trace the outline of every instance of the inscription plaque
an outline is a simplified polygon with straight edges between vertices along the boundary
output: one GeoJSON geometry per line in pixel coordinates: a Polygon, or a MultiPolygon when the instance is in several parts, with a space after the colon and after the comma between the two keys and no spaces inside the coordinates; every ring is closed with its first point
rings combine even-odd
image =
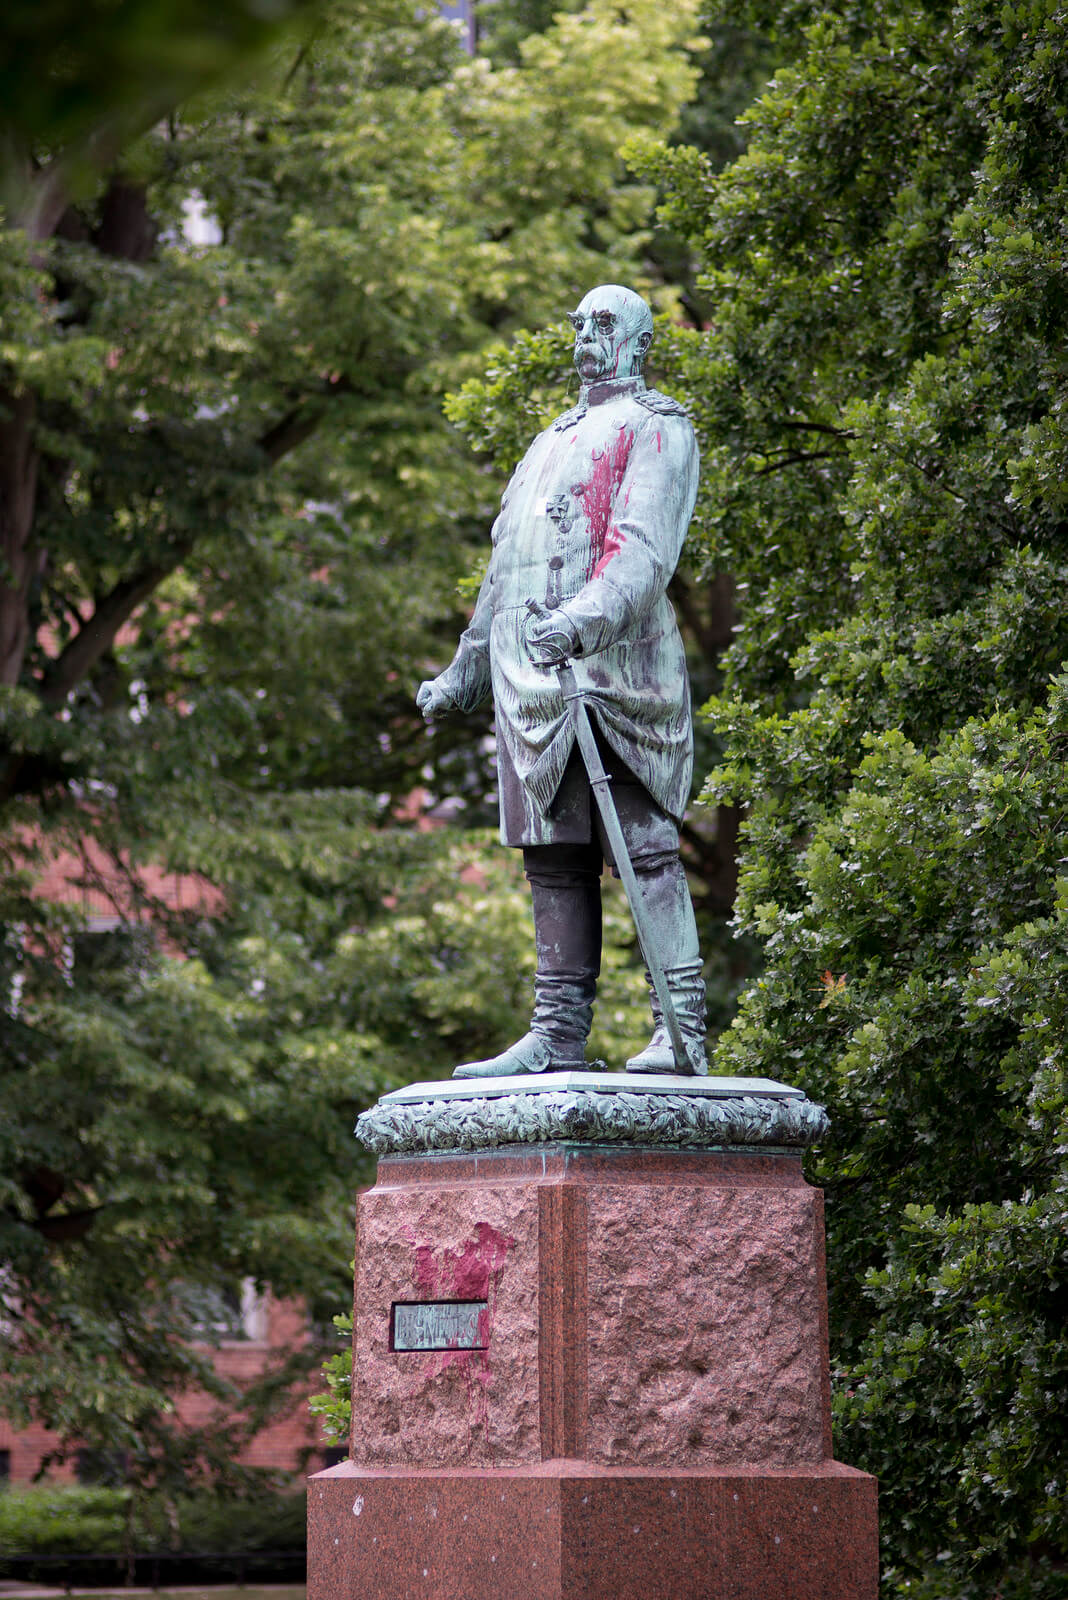
{"type": "Polygon", "coordinates": [[[391,1318],[391,1349],[400,1352],[468,1349],[473,1350],[487,1349],[486,1301],[393,1303],[391,1318]]]}

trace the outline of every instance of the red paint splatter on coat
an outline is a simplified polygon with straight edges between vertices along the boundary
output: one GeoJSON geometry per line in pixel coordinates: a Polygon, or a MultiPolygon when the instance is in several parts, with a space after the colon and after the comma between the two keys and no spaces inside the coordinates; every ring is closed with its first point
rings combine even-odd
{"type": "MultiPolygon", "coordinates": [[[[600,575],[611,560],[622,548],[625,542],[625,537],[614,522],[609,528],[605,536],[602,553],[593,570],[591,576],[596,577],[600,575]]],[[[629,488],[621,507],[625,511],[629,502],[630,493],[629,488]]]]}
{"type": "Polygon", "coordinates": [[[600,575],[611,560],[623,546],[624,538],[619,529],[614,524],[605,536],[602,555],[594,567],[591,576],[596,578],[600,575]]]}
{"type": "Polygon", "coordinates": [[[578,486],[576,491],[581,501],[590,532],[590,553],[586,573],[587,579],[600,572],[604,566],[620,549],[623,541],[618,529],[610,526],[614,499],[622,484],[634,439],[633,430],[621,429],[615,440],[601,452],[592,452],[592,474],[587,482],[578,486]]]}

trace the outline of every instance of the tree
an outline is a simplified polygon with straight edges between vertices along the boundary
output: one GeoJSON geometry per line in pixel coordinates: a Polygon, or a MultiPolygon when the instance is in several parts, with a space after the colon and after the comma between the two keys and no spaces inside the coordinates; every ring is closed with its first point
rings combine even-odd
{"type": "Polygon", "coordinates": [[[705,454],[699,537],[706,570],[735,574],[741,627],[726,659],[726,690],[708,709],[726,749],[705,793],[747,806],[736,926],[761,942],[766,965],[716,1049],[721,1071],[781,1073],[829,1106],[833,1131],[812,1172],[827,1187],[840,1451],[881,1474],[887,1591],[921,1595],[1062,1594],[1068,1549],[1060,1418],[1065,1411],[1065,1020],[1066,608],[1064,300],[1066,131],[1063,16],[1051,5],[962,4],[755,7],[747,20],[794,43],[792,59],[748,113],[749,149],[717,178],[698,151],[634,149],[640,172],[667,185],[666,217],[701,249],[715,312],[708,332],[675,335],[673,381],[692,396],[705,454]]]}
{"type": "MultiPolygon", "coordinates": [[[[784,65],[746,114],[746,153],[719,174],[708,152],[632,141],[631,160],[666,192],[662,218],[701,254],[708,329],[661,328],[654,354],[664,385],[689,398],[701,439],[704,474],[691,551],[699,579],[734,577],[738,624],[708,716],[722,748],[704,797],[745,806],[736,932],[759,943],[765,962],[714,1052],[719,1071],[782,1075],[829,1106],[833,1132],[809,1173],[827,1189],[839,1453],[881,1476],[886,1592],[933,1597],[1063,1595],[1068,1548],[1061,1418],[1065,1412],[1065,1023],[1066,614],[1064,234],[1066,151],[1064,18],[1050,5],[813,6],[805,0],[732,11],[731,23],[770,38],[784,65]]],[[[456,400],[455,413],[482,443],[506,456],[527,426],[530,389],[559,379],[563,350],[544,338],[522,338],[456,400]]]]}
{"type": "MultiPolygon", "coordinates": [[[[514,68],[463,58],[452,27],[399,0],[388,16],[337,4],[301,45],[281,44],[254,87],[211,91],[129,145],[91,190],[69,190],[51,225],[5,232],[0,465],[6,565],[1,571],[4,903],[0,1250],[16,1336],[8,1358],[3,1404],[53,1424],[64,1438],[123,1452],[139,1481],[180,1482],[199,1461],[221,1466],[234,1440],[178,1439],[169,1426],[169,1395],[184,1383],[213,1381],[188,1346],[187,1289],[247,1277],[323,1309],[342,1300],[348,1211],[358,1170],[353,1117],[386,1086],[503,1042],[527,939],[513,868],[438,832],[387,824],[420,817],[447,789],[484,821],[490,762],[475,732],[427,739],[410,701],[424,666],[463,623],[456,583],[480,549],[496,488],[442,420],[441,395],[513,321],[555,317],[591,278],[636,277],[651,191],[625,175],[615,151],[634,126],[665,134],[694,79],[686,54],[693,8],[595,3],[526,42],[514,68]],[[74,914],[33,897],[33,876],[47,853],[90,839],[126,879],[127,926],[86,950],[74,914]],[[212,880],[224,898],[214,914],[170,914],[147,893],[138,865],[150,857],[212,880]],[[479,1011],[445,977],[463,959],[501,1003],[479,1011]],[[191,199],[215,226],[218,242],[194,248],[182,230],[191,199]],[[503,889],[491,922],[480,885],[491,879],[503,889]]],[[[620,954],[620,998],[606,1022],[633,1039],[632,985],[620,954]]]]}
{"type": "Polygon", "coordinates": [[[210,4],[203,0],[125,0],[114,6],[83,6],[68,0],[9,0],[0,29],[0,102],[4,109],[3,175],[12,188],[49,184],[55,173],[45,170],[55,158],[68,180],[72,166],[84,162],[98,167],[121,150],[126,141],[194,93],[248,65],[285,25],[310,12],[306,0],[278,0],[266,7],[239,0],[210,4]]]}

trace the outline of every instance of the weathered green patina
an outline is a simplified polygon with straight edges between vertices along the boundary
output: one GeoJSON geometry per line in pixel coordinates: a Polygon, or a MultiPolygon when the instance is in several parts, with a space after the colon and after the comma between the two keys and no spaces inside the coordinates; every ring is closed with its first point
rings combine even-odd
{"type": "Polygon", "coordinates": [[[418,1084],[386,1096],[359,1118],[356,1133],[365,1146],[379,1156],[429,1151],[484,1150],[527,1144],[640,1145],[645,1148],[758,1149],[765,1151],[798,1151],[824,1138],[829,1127],[826,1112],[798,1091],[768,1079],[728,1079],[688,1084],[653,1078],[615,1078],[580,1072],[478,1084],[418,1084]]]}
{"type": "Polygon", "coordinates": [[[678,825],[688,797],[693,763],[691,707],[684,651],[666,589],[679,557],[697,493],[698,455],[693,429],[682,405],[646,387],[640,371],[653,334],[651,309],[634,291],[610,284],[589,292],[573,315],[576,369],[582,381],[578,403],[537,437],[515,471],[493,529],[493,552],[474,613],[448,669],[421,687],[416,701],[428,720],[450,709],[471,710],[492,691],[496,715],[502,841],[523,848],[533,896],[538,962],[532,1030],[500,1057],[456,1069],[459,1076],[492,1076],[582,1065],[600,959],[599,876],[614,852],[592,802],[587,768],[575,748],[575,725],[554,666],[569,663],[609,772],[627,853],[638,877],[647,928],[681,1028],[681,1047],[673,1050],[658,996],[652,997],[656,1030],[648,1048],[627,1064],[633,1071],[704,1072],[704,989],[692,906],[678,855],[678,825]]]}

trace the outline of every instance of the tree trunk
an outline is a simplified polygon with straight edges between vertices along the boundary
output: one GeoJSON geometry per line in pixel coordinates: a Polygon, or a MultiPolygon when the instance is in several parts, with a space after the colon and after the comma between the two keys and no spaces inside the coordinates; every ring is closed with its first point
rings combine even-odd
{"type": "MultiPolygon", "coordinates": [[[[30,616],[33,584],[42,572],[48,555],[38,548],[33,534],[38,485],[38,456],[32,440],[37,400],[30,389],[17,394],[0,391],[0,684],[18,683],[31,639],[30,616]]],[[[59,704],[109,647],[119,627],[172,567],[163,565],[121,582],[51,670],[42,696],[46,704],[59,704]]],[[[148,261],[154,249],[158,230],[148,210],[145,188],[116,176],[111,180],[101,202],[99,222],[92,240],[101,254],[137,262],[148,261]]],[[[32,238],[43,238],[60,228],[69,234],[75,222],[64,225],[66,202],[58,170],[36,186],[27,217],[22,219],[32,238]]]]}
{"type": "Polygon", "coordinates": [[[110,182],[101,202],[99,223],[93,234],[93,242],[103,255],[139,263],[147,262],[154,252],[158,233],[157,226],[149,211],[145,186],[139,183],[131,183],[116,175],[110,182]]]}
{"type": "MultiPolygon", "coordinates": [[[[38,486],[38,454],[33,440],[38,400],[29,388],[17,392],[0,388],[0,684],[11,686],[19,683],[31,639],[30,614],[33,584],[42,574],[47,557],[35,544],[34,525],[38,486]]],[[[21,167],[25,190],[25,209],[15,208],[11,219],[14,226],[23,228],[31,242],[49,237],[66,205],[66,187],[57,162],[45,173],[31,178],[29,162],[11,155],[9,170],[21,167]]]]}
{"type": "Polygon", "coordinates": [[[19,392],[0,391],[0,684],[13,685],[19,681],[30,639],[29,609],[34,581],[41,573],[44,557],[35,544],[33,533],[39,458],[32,438],[37,404],[31,390],[19,392]]]}

